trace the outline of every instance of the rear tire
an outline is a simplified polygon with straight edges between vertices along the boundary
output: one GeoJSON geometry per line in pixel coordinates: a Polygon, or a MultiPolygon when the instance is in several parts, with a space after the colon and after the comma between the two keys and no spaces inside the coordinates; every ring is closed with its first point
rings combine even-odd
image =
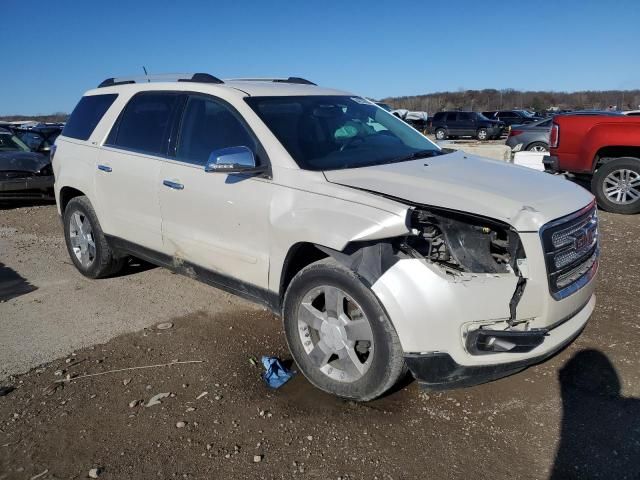
{"type": "Polygon", "coordinates": [[[377,298],[355,273],[329,258],[314,263],[304,268],[293,278],[285,294],[283,315],[286,338],[294,360],[307,379],[319,389],[337,396],[358,401],[369,401],[383,394],[392,387],[406,371],[402,348],[396,332],[377,298]],[[327,308],[336,300],[337,309],[327,308]]]}
{"type": "Polygon", "coordinates": [[[63,215],[64,233],[67,249],[71,259],[75,266],[84,276],[94,279],[113,275],[121,270],[126,259],[117,257],[109,245],[101,228],[94,210],[90,202],[86,196],[79,196],[71,199],[65,209],[63,215]]]}
{"type": "Polygon", "coordinates": [[[480,128],[477,132],[476,138],[481,141],[485,141],[488,140],[488,133],[486,129],[484,128],[480,128]]]}
{"type": "Polygon", "coordinates": [[[548,152],[549,150],[549,145],[544,142],[533,142],[526,147],[526,151],[541,152],[548,152]]]}
{"type": "Polygon", "coordinates": [[[604,209],[613,213],[624,214],[635,214],[640,213],[640,159],[631,157],[622,157],[608,162],[598,168],[591,181],[591,189],[597,200],[598,204],[604,209]]]}
{"type": "Polygon", "coordinates": [[[445,130],[441,128],[440,128],[435,131],[435,136],[437,140],[445,140],[447,139],[447,135],[445,130]]]}

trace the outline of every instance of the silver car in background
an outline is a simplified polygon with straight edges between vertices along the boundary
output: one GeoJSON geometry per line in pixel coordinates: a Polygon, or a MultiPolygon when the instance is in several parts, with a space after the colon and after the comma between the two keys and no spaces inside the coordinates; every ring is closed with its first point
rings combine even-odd
{"type": "Polygon", "coordinates": [[[547,152],[549,149],[549,136],[552,123],[552,118],[547,118],[529,124],[521,125],[513,125],[506,141],[506,145],[512,148],[513,152],[522,151],[547,152]]]}

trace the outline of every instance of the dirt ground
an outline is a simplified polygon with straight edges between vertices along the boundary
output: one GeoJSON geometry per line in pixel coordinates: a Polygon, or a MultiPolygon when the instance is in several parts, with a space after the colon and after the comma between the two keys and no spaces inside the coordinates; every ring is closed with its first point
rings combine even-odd
{"type": "MultiPolygon", "coordinates": [[[[575,343],[547,362],[505,379],[472,388],[441,392],[424,392],[410,380],[382,399],[364,405],[340,400],[316,391],[300,374],[279,390],[269,390],[261,381],[260,355],[273,355],[289,359],[279,319],[267,312],[161,269],[135,268],[119,278],[93,282],[83,279],[66,262],[60,229],[53,205],[0,210],[0,260],[7,271],[0,276],[0,296],[5,286],[5,301],[0,304],[0,351],[28,351],[25,362],[38,361],[32,350],[45,349],[44,358],[58,358],[0,382],[15,389],[0,398],[0,479],[85,479],[95,467],[100,479],[247,478],[392,479],[416,478],[513,479],[640,479],[640,301],[638,294],[640,255],[640,219],[601,213],[602,255],[597,308],[584,333],[575,343]],[[75,344],[72,339],[48,350],[47,338],[56,343],[51,329],[35,348],[30,336],[40,322],[90,332],[95,321],[102,333],[75,344]],[[107,288],[110,304],[101,306],[100,315],[82,315],[67,327],[65,317],[84,308],[88,296],[103,295],[94,284],[107,288]],[[84,374],[175,362],[200,361],[81,378],[84,374]],[[169,393],[158,405],[144,406],[157,393],[169,393]],[[173,328],[157,329],[153,323],[169,320],[173,328]],[[15,274],[23,278],[22,290],[15,285],[15,274]],[[147,281],[157,293],[143,289],[147,281]],[[38,320],[29,324],[31,310],[38,320]],[[54,383],[70,375],[72,381],[54,383]],[[174,303],[184,298],[179,311],[174,303]],[[85,345],[72,351],[69,345],[85,345]]],[[[14,364],[6,372],[22,371],[14,364]]]]}

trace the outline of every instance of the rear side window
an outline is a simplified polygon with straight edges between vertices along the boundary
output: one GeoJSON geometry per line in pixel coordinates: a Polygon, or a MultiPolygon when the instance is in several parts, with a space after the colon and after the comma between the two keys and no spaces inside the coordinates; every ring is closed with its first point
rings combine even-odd
{"type": "Polygon", "coordinates": [[[468,121],[472,120],[472,116],[470,113],[466,112],[461,112],[459,113],[458,114],[458,120],[461,121],[468,121]]]}
{"type": "Polygon", "coordinates": [[[118,94],[105,94],[99,95],[86,96],[82,98],[71,114],[63,130],[62,135],[68,137],[83,140],[87,140],[91,135],[99,122],[105,113],[117,98],[118,94]]]}
{"type": "Polygon", "coordinates": [[[125,108],[119,119],[114,126],[107,140],[107,144],[114,146],[149,154],[161,155],[166,153],[172,117],[178,104],[179,94],[163,92],[139,93],[132,98],[125,108]]]}
{"type": "Polygon", "coordinates": [[[448,113],[446,119],[447,122],[455,122],[457,114],[454,112],[450,113],[448,113]]]}
{"type": "Polygon", "coordinates": [[[225,105],[209,98],[201,97],[190,97],[184,112],[177,144],[176,158],[182,161],[202,165],[206,163],[212,151],[226,147],[245,146],[255,152],[257,147],[251,135],[234,113],[225,105]]]}

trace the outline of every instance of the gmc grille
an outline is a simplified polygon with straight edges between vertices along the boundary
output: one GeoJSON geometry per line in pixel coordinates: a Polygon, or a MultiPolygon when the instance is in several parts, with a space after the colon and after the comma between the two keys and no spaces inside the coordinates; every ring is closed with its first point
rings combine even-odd
{"type": "Polygon", "coordinates": [[[541,235],[549,282],[550,293],[557,300],[567,297],[585,285],[595,274],[598,265],[599,247],[598,234],[597,211],[595,204],[591,204],[578,212],[551,222],[542,227],[541,235]]]}

